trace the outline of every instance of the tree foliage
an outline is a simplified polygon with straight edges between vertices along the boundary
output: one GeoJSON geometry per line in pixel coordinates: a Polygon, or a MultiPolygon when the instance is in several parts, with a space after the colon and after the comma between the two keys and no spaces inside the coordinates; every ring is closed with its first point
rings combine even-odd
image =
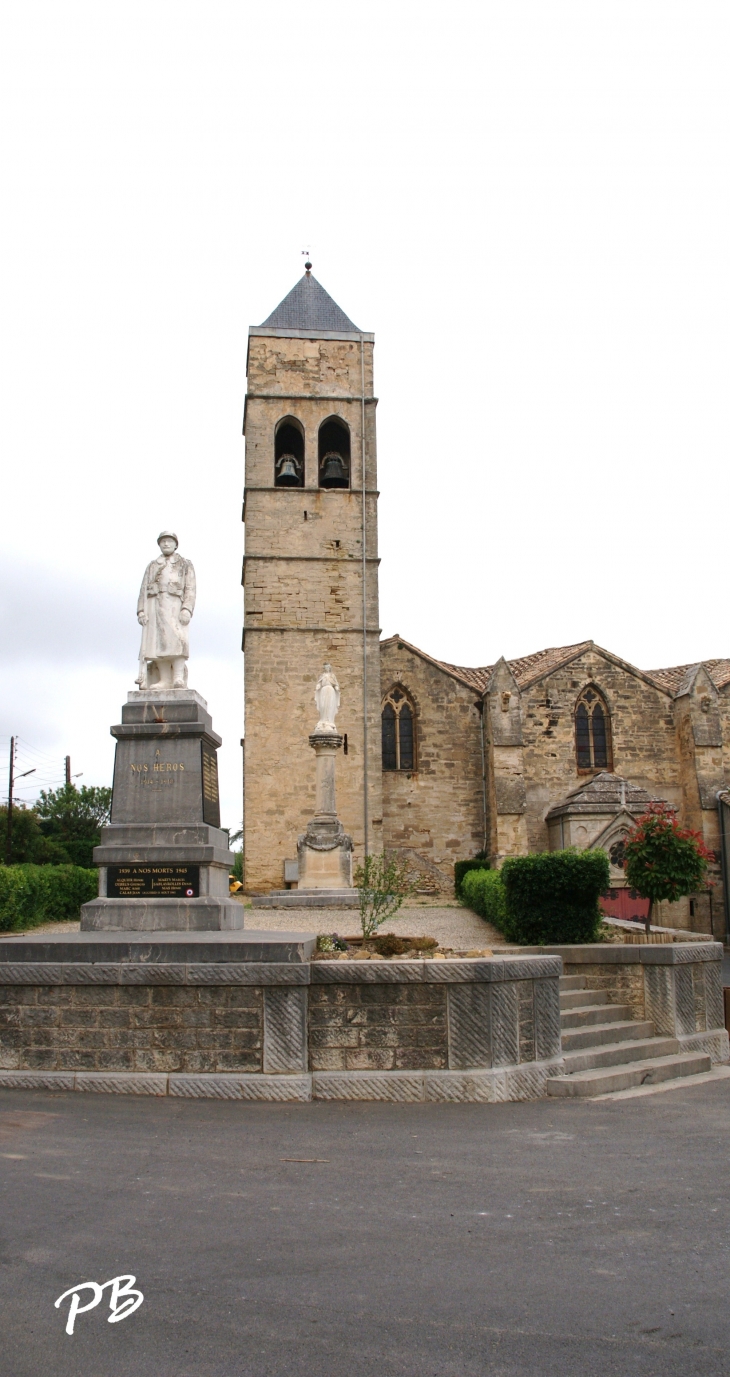
{"type": "MultiPolygon", "coordinates": [[[[42,791],[34,810],[37,817],[39,830],[46,843],[45,854],[41,863],[68,864],[90,868],[93,864],[93,848],[99,844],[101,828],[110,820],[112,790],[106,787],[84,786],[79,790],[73,783],[52,791],[42,791]]],[[[21,860],[13,848],[13,860],[21,860]]]]}
{"type": "MultiPolygon", "coordinates": [[[[47,864],[51,860],[48,844],[40,829],[38,816],[34,809],[21,804],[15,804],[12,813],[12,836],[10,854],[13,863],[22,864],[47,864]]],[[[2,806],[0,810],[0,855],[7,862],[8,857],[7,806],[2,806]]]]}
{"type": "Polygon", "coordinates": [[[652,904],[664,900],[672,901],[705,888],[707,884],[707,865],[714,860],[714,853],[708,849],[699,833],[678,823],[674,809],[662,802],[650,806],[626,837],[624,863],[628,884],[652,904]]]}

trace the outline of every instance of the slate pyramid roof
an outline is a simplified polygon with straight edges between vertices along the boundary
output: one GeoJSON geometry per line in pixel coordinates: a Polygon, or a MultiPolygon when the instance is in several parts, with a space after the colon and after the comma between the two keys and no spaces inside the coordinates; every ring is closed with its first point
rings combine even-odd
{"type": "Polygon", "coordinates": [[[564,814],[597,813],[614,813],[622,808],[631,813],[638,814],[645,812],[649,805],[658,800],[646,790],[625,778],[604,770],[572,791],[559,803],[553,806],[546,815],[547,820],[564,814]]]}
{"type": "Polygon", "coordinates": [[[360,334],[359,329],[346,315],[311,273],[306,272],[294,287],[259,328],[290,329],[300,331],[351,333],[360,334]]]}

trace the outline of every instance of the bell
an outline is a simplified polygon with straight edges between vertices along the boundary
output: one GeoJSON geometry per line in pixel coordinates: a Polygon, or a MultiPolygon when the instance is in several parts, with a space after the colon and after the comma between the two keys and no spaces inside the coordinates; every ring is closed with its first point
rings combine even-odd
{"type": "Polygon", "coordinates": [[[300,477],[297,466],[297,461],[293,455],[286,454],[281,456],[277,463],[278,470],[277,483],[280,486],[300,486],[300,477]]]}
{"type": "Polygon", "coordinates": [[[323,488],[347,488],[349,484],[348,473],[344,462],[340,454],[336,452],[330,452],[324,456],[320,485],[323,488]]]}

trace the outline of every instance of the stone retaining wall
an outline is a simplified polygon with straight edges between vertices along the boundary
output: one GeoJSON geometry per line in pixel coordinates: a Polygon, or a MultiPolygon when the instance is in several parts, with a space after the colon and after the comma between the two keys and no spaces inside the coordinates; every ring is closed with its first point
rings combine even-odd
{"type": "Polygon", "coordinates": [[[0,1085],[262,1099],[518,1100],[543,1096],[548,1077],[562,1071],[559,994],[560,959],[552,956],[447,961],[173,963],[0,962],[0,1085]]]}
{"type": "Polygon", "coordinates": [[[634,1018],[652,1020],[657,1034],[677,1038],[683,1052],[704,1051],[718,1064],[730,1060],[730,1045],[725,1027],[722,987],[722,944],[710,941],[693,943],[632,945],[592,944],[535,949],[562,957],[565,974],[585,976],[588,988],[606,990],[610,1002],[631,1005],[634,1018]]]}

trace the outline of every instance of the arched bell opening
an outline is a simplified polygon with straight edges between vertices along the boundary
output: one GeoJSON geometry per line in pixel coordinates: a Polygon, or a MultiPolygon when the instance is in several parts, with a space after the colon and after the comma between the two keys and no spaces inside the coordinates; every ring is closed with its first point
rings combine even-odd
{"type": "Polygon", "coordinates": [[[327,489],[347,489],[350,485],[350,437],[349,428],[338,418],[329,418],[320,426],[318,441],[319,469],[319,487],[327,489]]]}
{"type": "Polygon", "coordinates": [[[304,432],[300,422],[293,417],[284,417],[277,425],[275,435],[275,485],[279,487],[304,487],[304,432]]]}

